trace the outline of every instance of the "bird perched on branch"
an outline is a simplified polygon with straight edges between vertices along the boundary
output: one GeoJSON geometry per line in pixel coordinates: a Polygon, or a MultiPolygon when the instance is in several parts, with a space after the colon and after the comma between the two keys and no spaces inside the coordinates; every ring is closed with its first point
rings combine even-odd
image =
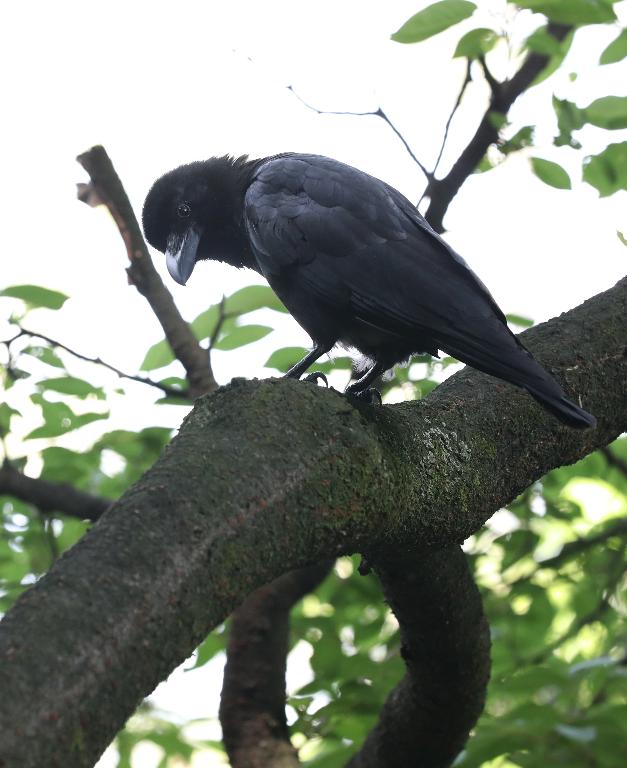
{"type": "Polygon", "coordinates": [[[596,419],[566,397],[557,381],[539,364],[507,326],[506,318],[482,282],[401,193],[382,181],[334,159],[309,154],[284,154],[257,160],[225,156],[182,166],[159,178],[148,193],[143,210],[143,224],[147,242],[166,255],[168,271],[177,283],[186,284],[198,260],[215,259],[239,267],[248,267],[263,275],[298,323],[309,333],[315,348],[286,374],[299,379],[311,364],[338,343],[356,348],[372,362],[363,376],[345,390],[351,395],[362,395],[377,377],[415,352],[437,355],[439,349],[467,364],[526,389],[542,405],[564,423],[579,428],[594,426],[596,419]]]}

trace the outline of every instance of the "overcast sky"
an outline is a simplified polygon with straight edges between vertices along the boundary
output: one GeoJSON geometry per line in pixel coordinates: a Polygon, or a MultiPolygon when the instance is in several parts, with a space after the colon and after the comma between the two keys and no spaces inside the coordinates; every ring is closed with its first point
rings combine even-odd
{"type": "MultiPolygon", "coordinates": [[[[134,373],[149,346],[164,336],[141,297],[125,282],[126,255],[117,231],[105,209],[93,210],[75,200],[75,182],[86,180],[74,157],[97,142],[105,145],[139,214],[147,189],[157,176],[181,163],[227,152],[262,156],[283,151],[306,151],[334,156],[386,180],[415,201],[423,191],[424,179],[390,129],[374,117],[322,116],[307,108],[286,88],[289,84],[308,102],[325,110],[366,111],[383,107],[425,165],[433,164],[444,126],[464,75],[464,62],[450,59],[458,38],[472,26],[508,26],[514,17],[505,0],[479,1],[479,16],[421,45],[404,46],[390,41],[390,34],[426,3],[416,0],[388,3],[372,0],[181,2],[3,2],[0,11],[0,55],[3,120],[1,205],[4,216],[1,284],[38,283],[71,295],[62,312],[34,312],[28,325],[134,373]]],[[[627,231],[626,193],[604,200],[580,180],[580,155],[550,145],[557,126],[550,105],[552,93],[584,105],[602,94],[624,95],[627,71],[624,63],[598,68],[595,62],[617,30],[600,27],[581,32],[563,71],[519,100],[511,114],[515,127],[537,123],[540,145],[532,153],[559,162],[570,171],[575,190],[566,192],[547,187],[529,173],[529,152],[519,154],[494,171],[471,178],[453,203],[446,218],[447,238],[480,275],[504,310],[544,320],[610,286],[626,272],[627,250],[617,239],[616,229],[627,231]]],[[[185,316],[190,319],[226,293],[260,278],[213,263],[200,266],[186,289],[173,284],[158,253],[154,259],[185,316]]],[[[288,318],[275,318],[281,329],[255,348],[215,356],[214,365],[220,382],[234,375],[272,376],[262,365],[271,349],[288,344],[308,345],[308,337],[288,318]]],[[[112,425],[136,428],[153,423],[177,425],[183,409],[149,407],[155,395],[139,385],[128,385],[129,397],[113,399],[112,425]]],[[[485,106],[486,87],[476,78],[453,125],[443,171],[470,137],[485,106]]],[[[625,138],[626,133],[588,129],[581,136],[587,154],[625,138]]],[[[519,39],[539,23],[529,14],[521,14],[515,27],[519,39]]],[[[59,442],[78,445],[99,429],[96,425],[59,442]]],[[[500,77],[514,68],[504,49],[494,68],[500,77]]],[[[90,379],[112,381],[106,374],[75,368],[90,379]]],[[[191,690],[203,689],[197,712],[205,712],[206,688],[197,684],[191,690]]],[[[195,699],[186,688],[186,713],[195,699]]],[[[625,1],[616,10],[627,20],[625,1]]],[[[0,316],[0,336],[7,336],[0,316]]]]}

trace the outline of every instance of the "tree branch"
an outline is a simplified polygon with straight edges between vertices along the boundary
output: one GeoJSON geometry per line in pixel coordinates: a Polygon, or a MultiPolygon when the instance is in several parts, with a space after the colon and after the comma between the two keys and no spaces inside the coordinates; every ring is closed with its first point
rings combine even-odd
{"type": "Polygon", "coordinates": [[[10,495],[20,500],[33,505],[47,515],[55,512],[85,520],[96,521],[113,502],[110,500],[81,491],[68,484],[56,483],[41,479],[30,478],[13,467],[6,459],[0,468],[0,495],[10,495]]]}
{"type": "Polygon", "coordinates": [[[396,135],[403,145],[412,160],[419,168],[429,181],[433,176],[427,169],[414,153],[409,144],[400,131],[392,121],[382,107],[378,107],[377,109],[363,112],[322,110],[312,105],[303,99],[296,91],[292,85],[288,85],[287,88],[304,106],[320,115],[360,116],[374,116],[382,119],[396,135]]]}
{"type": "Polygon", "coordinates": [[[468,59],[465,77],[463,81],[456,100],[450,113],[446,123],[440,148],[433,170],[429,178],[433,179],[438,168],[447,142],[450,128],[453,118],[457,111],[461,103],[462,99],[467,87],[471,80],[471,61],[468,59]]]}
{"type": "MultiPolygon", "coordinates": [[[[550,57],[537,53],[530,53],[512,79],[499,83],[484,69],[492,94],[489,105],[475,133],[447,175],[440,179],[433,178],[429,183],[424,195],[431,199],[424,217],[439,234],[444,230],[443,219],[448,207],[464,182],[473,173],[490,146],[498,140],[499,130],[493,119],[494,114],[507,115],[515,100],[529,88],[531,84],[547,65],[550,57]]],[[[550,24],[548,30],[559,41],[564,40],[571,28],[563,25],[550,24]]]]}
{"type": "Polygon", "coordinates": [[[627,519],[621,519],[607,526],[603,531],[586,537],[582,537],[570,542],[565,543],[560,552],[552,557],[539,561],[537,565],[538,569],[543,568],[558,568],[566,561],[589,549],[614,537],[627,537],[627,519]]]}
{"type": "Polygon", "coordinates": [[[625,573],[625,553],[626,547],[624,543],[619,551],[613,552],[613,556],[610,560],[606,584],[595,607],[586,613],[576,617],[566,631],[536,654],[530,658],[521,660],[520,663],[531,665],[539,665],[546,661],[554,651],[580,632],[582,628],[596,621],[600,620],[611,607],[610,599],[616,590],[625,573]]]}
{"type": "Polygon", "coordinates": [[[442,546],[462,541],[502,506],[551,469],[576,460],[611,441],[627,427],[627,284],[627,279],[561,317],[526,331],[521,337],[541,361],[548,362],[571,396],[578,398],[599,418],[596,429],[581,431],[564,428],[525,394],[495,379],[466,369],[448,380],[422,401],[383,407],[358,406],[334,391],[291,380],[236,381],[199,400],[164,455],[34,587],[22,596],[0,624],[0,723],[0,759],[22,768],[91,766],[144,696],[253,590],[288,571],[343,553],[368,550],[374,546],[405,551],[407,541],[442,546]]]}
{"type": "Polygon", "coordinates": [[[18,325],[19,333],[10,339],[2,342],[8,346],[21,337],[26,336],[40,339],[57,348],[62,349],[75,357],[84,361],[99,365],[113,372],[121,378],[125,378],[157,388],[162,391],[165,395],[172,397],[184,398],[189,396],[187,390],[176,389],[155,381],[149,378],[125,373],[98,357],[97,358],[86,356],[76,351],[62,343],[43,334],[25,329],[18,325]]]}
{"type": "Polygon", "coordinates": [[[190,397],[194,398],[211,391],[217,387],[209,362],[207,352],[200,346],[189,325],[181,316],[170,293],[165,286],[153,264],[138,223],[122,184],[103,146],[95,146],[86,152],[78,156],[77,160],[89,174],[91,181],[89,185],[79,185],[78,198],[89,204],[105,204],[113,217],[125,244],[130,264],[127,270],[129,280],[147,300],[160,323],[176,358],[183,364],[189,383],[190,397]]]}
{"type": "Polygon", "coordinates": [[[348,764],[348,768],[405,768],[410,765],[418,765],[422,768],[446,768],[461,750],[483,709],[490,670],[490,637],[488,623],[483,613],[481,597],[462,551],[456,544],[440,549],[411,548],[406,551],[393,550],[371,555],[375,570],[382,582],[384,593],[401,626],[402,654],[407,666],[407,675],[388,697],[376,726],[367,738],[362,748],[348,764]]]}
{"type": "Polygon", "coordinates": [[[326,561],[321,564],[289,572],[253,593],[232,615],[220,710],[224,741],[232,768],[291,768],[299,765],[297,754],[290,742],[285,713],[285,678],[286,660],[289,644],[289,617],[291,608],[306,594],[316,588],[332,567],[334,561],[326,561]]]}

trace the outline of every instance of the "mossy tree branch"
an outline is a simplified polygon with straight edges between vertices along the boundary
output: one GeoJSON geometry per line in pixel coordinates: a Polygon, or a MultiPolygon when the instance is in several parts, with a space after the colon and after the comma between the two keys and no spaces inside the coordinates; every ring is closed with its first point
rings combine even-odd
{"type": "Polygon", "coordinates": [[[253,591],[283,573],[343,553],[361,551],[375,563],[378,548],[405,550],[408,542],[444,546],[463,541],[503,505],[552,468],[571,462],[610,442],[627,427],[627,284],[627,280],[561,317],[524,333],[525,342],[556,374],[568,391],[598,417],[598,428],[581,432],[563,427],[525,394],[482,374],[466,370],[448,380],[423,401],[384,407],[354,406],[339,393],[292,380],[236,381],[200,400],[163,456],[33,588],[22,596],[0,624],[0,723],[0,764],[7,766],[91,766],[144,696],[195,648],[201,639],[253,591]]]}
{"type": "Polygon", "coordinates": [[[328,574],[333,565],[333,561],[326,562],[289,572],[254,592],[232,614],[220,709],[220,717],[224,742],[232,768],[295,768],[300,765],[296,751],[290,741],[285,712],[286,686],[285,682],[286,662],[289,645],[289,621],[291,608],[303,597],[317,587],[328,574]]]}
{"type": "Polygon", "coordinates": [[[348,764],[348,768],[402,768],[416,764],[423,768],[443,768],[451,764],[464,745],[483,709],[490,670],[490,632],[482,607],[482,601],[464,554],[457,544],[435,549],[410,544],[404,550],[397,548],[375,553],[374,567],[382,583],[386,597],[400,624],[402,643],[401,654],[407,666],[407,674],[388,697],[377,723],[360,750],[348,764]]]}

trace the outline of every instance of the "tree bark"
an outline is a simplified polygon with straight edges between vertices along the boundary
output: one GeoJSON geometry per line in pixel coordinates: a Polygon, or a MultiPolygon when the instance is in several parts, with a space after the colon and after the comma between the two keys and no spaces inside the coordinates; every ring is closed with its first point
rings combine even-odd
{"type": "Polygon", "coordinates": [[[407,674],[386,700],[377,724],[367,737],[361,749],[348,764],[348,768],[443,768],[449,766],[463,747],[484,706],[490,671],[490,636],[488,624],[483,612],[481,597],[464,554],[458,545],[436,548],[410,546],[404,552],[398,548],[375,556],[374,567],[383,585],[384,593],[401,627],[402,656],[407,666],[407,674]]]}
{"type": "Polygon", "coordinates": [[[33,588],[22,596],[0,624],[0,765],[7,768],[91,766],[142,699],[250,592],[287,571],[344,553],[406,546],[406,541],[442,546],[463,541],[499,508],[552,468],[571,462],[608,443],[627,428],[627,281],[557,319],[525,332],[524,341],[546,365],[548,361],[568,392],[598,417],[598,428],[581,432],[563,427],[527,395],[500,381],[467,369],[448,380],[423,401],[384,407],[356,406],[339,393],[293,380],[235,381],[199,401],[162,457],[33,588]]]}
{"type": "Polygon", "coordinates": [[[333,561],[326,562],[287,573],[251,594],[231,617],[227,655],[221,699],[220,714],[224,742],[232,768],[297,768],[300,764],[296,751],[290,741],[286,718],[286,663],[289,646],[289,621],[291,608],[325,579],[333,565],[333,561]]]}

